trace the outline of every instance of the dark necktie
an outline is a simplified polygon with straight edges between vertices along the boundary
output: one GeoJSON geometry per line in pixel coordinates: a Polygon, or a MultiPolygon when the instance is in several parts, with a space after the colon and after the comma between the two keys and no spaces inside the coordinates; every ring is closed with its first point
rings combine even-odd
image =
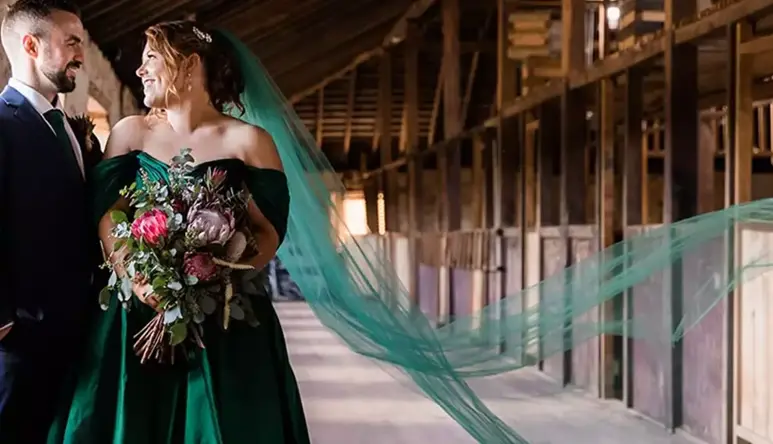
{"type": "Polygon", "coordinates": [[[79,163],[75,155],[71,141],[66,131],[65,127],[64,114],[61,110],[55,108],[44,113],[44,117],[51,125],[55,131],[56,137],[64,149],[65,148],[68,152],[68,157],[74,161],[79,171],[80,169],[79,163]]]}

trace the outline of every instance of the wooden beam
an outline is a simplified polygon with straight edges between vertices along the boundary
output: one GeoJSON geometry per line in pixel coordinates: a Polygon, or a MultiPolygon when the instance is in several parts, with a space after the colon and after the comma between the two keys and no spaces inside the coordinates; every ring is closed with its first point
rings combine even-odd
{"type": "MultiPolygon", "coordinates": [[[[120,17],[113,20],[99,20],[105,25],[95,34],[99,35],[99,43],[103,45],[117,40],[124,36],[130,35],[160,21],[164,17],[173,12],[186,7],[190,4],[196,2],[196,0],[184,0],[181,2],[166,2],[162,4],[158,4],[153,8],[136,8],[133,13],[129,13],[132,9],[128,7],[128,11],[122,10],[118,10],[120,17]]],[[[90,16],[89,21],[97,19],[90,16]]],[[[121,3],[117,1],[114,3],[121,3]]]]}
{"type": "MultiPolygon", "coordinates": [[[[623,210],[622,219],[624,240],[638,233],[631,233],[629,228],[641,226],[647,223],[643,216],[644,198],[643,190],[649,182],[646,171],[646,151],[643,143],[642,126],[643,114],[644,76],[640,67],[628,69],[626,77],[625,98],[623,165],[623,210]]],[[[634,360],[633,341],[634,333],[629,322],[625,322],[623,329],[623,401],[626,407],[634,408],[634,360]]],[[[624,320],[629,321],[633,319],[633,289],[627,288],[624,293],[623,308],[624,320]]],[[[629,245],[626,241],[624,254],[628,257],[629,252],[629,245]]],[[[631,263],[623,263],[623,267],[630,268],[631,263]]]]}
{"type": "MultiPolygon", "coordinates": [[[[696,43],[685,43],[678,46],[674,38],[669,40],[665,53],[665,138],[663,223],[668,224],[698,215],[698,191],[704,180],[714,180],[705,176],[705,172],[698,170],[697,160],[700,156],[698,133],[698,49],[696,43]]],[[[678,259],[664,274],[663,324],[667,330],[662,332],[664,340],[660,349],[664,383],[661,387],[664,402],[665,426],[673,431],[683,424],[683,341],[679,340],[672,345],[670,338],[678,326],[683,314],[683,263],[678,259]]],[[[696,15],[696,3],[677,0],[665,0],[666,16],[664,26],[668,30],[675,24],[696,15]]]]}
{"type": "Polygon", "coordinates": [[[440,106],[443,90],[443,81],[444,77],[443,70],[444,66],[442,62],[438,70],[438,71],[433,98],[433,104],[429,124],[427,139],[428,146],[432,146],[436,140],[436,131],[438,119],[440,111],[440,106]]]}
{"type": "MultiPolygon", "coordinates": [[[[378,145],[381,165],[388,165],[392,160],[392,76],[393,56],[390,51],[386,51],[380,60],[379,69],[377,113],[377,123],[379,136],[378,145]]],[[[387,232],[394,232],[398,230],[399,218],[397,212],[397,203],[399,199],[397,195],[397,178],[394,170],[386,173],[381,177],[382,183],[382,190],[384,194],[387,232]]]]}
{"type": "Polygon", "coordinates": [[[384,32],[391,27],[388,23],[368,34],[354,39],[327,53],[320,53],[306,63],[303,70],[294,71],[283,76],[274,76],[274,77],[284,93],[292,98],[293,103],[310,94],[314,93],[320,85],[329,83],[333,80],[340,77],[357,65],[374,56],[383,54],[383,48],[375,46],[381,39],[384,32]]]}
{"type": "MultiPolygon", "coordinates": [[[[576,70],[569,74],[569,87],[573,89],[581,88],[606,78],[620,74],[632,67],[653,59],[664,53],[667,43],[673,38],[678,42],[687,41],[686,36],[696,39],[729,25],[740,17],[760,13],[771,7],[769,0],[736,0],[736,2],[722,9],[717,9],[689,24],[671,31],[667,31],[655,37],[648,41],[600,60],[584,70],[576,70]]],[[[502,110],[503,116],[507,118],[531,109],[544,102],[557,98],[563,93],[564,87],[560,82],[556,81],[541,87],[533,88],[527,95],[507,104],[502,110]]],[[[494,118],[486,122],[486,126],[495,127],[498,120],[494,118]]]]}
{"type": "MultiPolygon", "coordinates": [[[[404,104],[406,152],[410,155],[418,152],[420,145],[420,137],[418,120],[420,100],[419,69],[419,48],[422,36],[417,23],[409,19],[407,26],[407,32],[405,41],[404,104]]],[[[413,299],[414,304],[418,304],[419,286],[419,267],[421,255],[421,241],[419,237],[423,227],[423,215],[422,211],[423,193],[422,179],[423,163],[422,158],[410,157],[407,167],[408,171],[408,224],[411,271],[410,294],[413,299]]]]}
{"type": "MultiPolygon", "coordinates": [[[[461,111],[461,83],[459,42],[460,20],[460,0],[442,0],[441,15],[443,38],[443,116],[445,140],[455,138],[462,130],[461,111]]],[[[438,163],[441,175],[441,188],[444,192],[441,216],[441,229],[446,233],[461,229],[461,152],[459,143],[453,143],[447,150],[438,152],[438,163]]],[[[441,317],[445,322],[457,313],[454,304],[454,285],[453,272],[450,267],[445,269],[445,284],[440,286],[440,299],[441,317]],[[443,291],[444,287],[449,291],[443,291]]],[[[444,274],[441,269],[441,279],[444,274]]],[[[448,241],[446,236],[445,246],[448,241]]]]}
{"type": "Polygon", "coordinates": [[[367,34],[384,24],[391,24],[405,8],[409,0],[397,0],[388,2],[381,2],[376,6],[368,7],[367,3],[362,5],[362,9],[352,12],[353,17],[337,17],[338,27],[330,23],[325,23],[309,28],[297,37],[274,42],[265,52],[261,52],[261,57],[266,65],[277,76],[301,68],[311,59],[321,52],[333,51],[347,42],[367,34]],[[369,9],[367,13],[363,11],[369,9]]]}
{"type": "MultiPolygon", "coordinates": [[[[588,195],[587,191],[586,170],[579,165],[585,165],[585,155],[587,148],[587,127],[586,110],[582,91],[566,88],[561,96],[561,152],[560,157],[561,169],[560,190],[562,253],[564,266],[569,268],[575,262],[572,256],[571,240],[569,236],[569,225],[588,224],[587,203],[588,195]]],[[[585,20],[585,0],[562,0],[562,67],[565,75],[580,71],[585,63],[584,54],[585,20]]],[[[562,381],[564,385],[571,383],[573,376],[573,339],[571,319],[566,319],[564,326],[563,361],[562,381]]],[[[574,303],[569,299],[571,292],[563,300],[564,307],[569,308],[574,303]]]]}
{"type": "Polygon", "coordinates": [[[410,6],[400,19],[386,35],[383,40],[382,46],[387,47],[399,43],[406,39],[409,22],[413,21],[423,16],[430,7],[436,3],[436,0],[415,0],[410,6]]]}
{"type": "MultiPolygon", "coordinates": [[[[596,217],[599,239],[598,250],[603,250],[615,244],[615,234],[617,230],[615,214],[615,152],[616,127],[615,104],[615,82],[611,79],[604,79],[599,86],[598,111],[600,124],[596,160],[596,217]]],[[[615,394],[614,387],[614,379],[616,371],[614,351],[614,335],[601,335],[599,344],[601,365],[600,369],[599,396],[606,399],[613,398],[615,394]]],[[[610,300],[600,306],[600,311],[599,315],[602,325],[612,325],[615,321],[614,301],[610,300]]],[[[608,279],[613,276],[600,276],[601,279],[608,279]]]]}
{"type": "Polygon", "coordinates": [[[344,152],[346,156],[350,152],[352,135],[352,125],[354,110],[357,76],[358,69],[355,67],[350,71],[347,96],[346,124],[344,138],[344,152]]]}
{"type": "MultiPolygon", "coordinates": [[[[326,84],[342,76],[347,72],[357,66],[374,57],[381,55],[384,49],[384,41],[381,42],[368,49],[362,51],[350,59],[349,63],[342,63],[345,67],[335,69],[326,75],[320,76],[321,80],[315,79],[314,84],[310,86],[299,87],[293,94],[290,99],[290,103],[296,103],[313,92],[315,86],[326,84]]],[[[415,12],[411,10],[414,4],[423,0],[417,0],[411,6],[397,21],[388,33],[395,33],[399,34],[399,28],[405,25],[415,12]]]]}
{"type": "Polygon", "coordinates": [[[322,148],[323,138],[323,132],[325,104],[324,93],[325,88],[323,87],[318,90],[317,99],[316,122],[315,128],[316,132],[316,143],[318,147],[322,148]]]}
{"type": "Polygon", "coordinates": [[[723,30],[728,26],[739,21],[771,10],[773,6],[769,0],[735,0],[729,3],[719,2],[709,9],[702,11],[699,19],[696,11],[682,20],[672,23],[679,24],[691,20],[691,22],[680,26],[674,30],[674,40],[677,45],[695,40],[723,30]]]}
{"type": "MultiPolygon", "coordinates": [[[[727,126],[726,175],[725,182],[726,188],[725,207],[751,202],[752,196],[753,122],[754,118],[752,92],[753,81],[752,77],[753,59],[751,54],[740,54],[740,47],[751,38],[752,31],[749,23],[742,22],[728,27],[729,50],[728,54],[730,67],[727,80],[727,126]]],[[[723,347],[724,364],[722,370],[723,409],[722,413],[721,436],[726,442],[739,442],[737,429],[741,420],[741,379],[744,357],[741,353],[741,333],[742,287],[737,287],[728,296],[723,326],[725,339],[723,347]]],[[[728,258],[727,271],[729,276],[735,272],[741,261],[740,236],[740,227],[734,226],[732,236],[729,236],[725,252],[728,258]]]]}
{"type": "Polygon", "coordinates": [[[760,36],[749,40],[740,45],[738,52],[740,56],[760,54],[773,51],[773,34],[767,34],[769,35],[760,36]]]}

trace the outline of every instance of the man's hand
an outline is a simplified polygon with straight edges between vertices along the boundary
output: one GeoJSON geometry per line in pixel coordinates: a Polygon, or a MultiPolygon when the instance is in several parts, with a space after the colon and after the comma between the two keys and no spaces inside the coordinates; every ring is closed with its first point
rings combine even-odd
{"type": "Polygon", "coordinates": [[[2,341],[10,332],[14,324],[15,323],[11,322],[1,327],[0,328],[0,341],[2,341]]]}

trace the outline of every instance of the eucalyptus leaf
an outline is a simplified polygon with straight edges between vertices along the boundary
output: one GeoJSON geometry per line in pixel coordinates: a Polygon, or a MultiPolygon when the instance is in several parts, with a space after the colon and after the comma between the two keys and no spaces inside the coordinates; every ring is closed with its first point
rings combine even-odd
{"type": "Polygon", "coordinates": [[[133,294],[132,283],[129,278],[123,278],[121,283],[120,294],[123,295],[119,299],[125,302],[130,300],[133,294]]]}
{"type": "Polygon", "coordinates": [[[187,285],[192,286],[196,285],[199,281],[199,279],[195,276],[190,275],[186,275],[185,278],[184,278],[187,285]]]}
{"type": "Polygon", "coordinates": [[[245,316],[244,310],[238,304],[234,303],[230,303],[231,317],[232,318],[239,321],[244,320],[245,316]]]}
{"type": "Polygon", "coordinates": [[[167,284],[167,288],[168,288],[174,291],[178,291],[182,289],[182,285],[180,282],[174,281],[172,281],[167,284]]]}
{"type": "Polygon", "coordinates": [[[174,324],[169,328],[170,338],[170,344],[174,346],[182,343],[186,339],[187,335],[187,326],[184,322],[179,322],[174,324]]]}
{"type": "Polygon", "coordinates": [[[109,307],[110,299],[112,294],[110,289],[109,287],[105,287],[100,291],[99,295],[99,299],[100,307],[104,310],[106,311],[109,307]]]}
{"type": "Polygon", "coordinates": [[[193,317],[193,321],[198,324],[200,324],[204,322],[206,318],[205,314],[202,312],[196,312],[193,317]]]}
{"type": "Polygon", "coordinates": [[[161,289],[166,288],[167,284],[166,280],[162,277],[158,276],[153,279],[152,283],[152,287],[155,289],[161,289]]]}
{"type": "Polygon", "coordinates": [[[181,310],[179,306],[176,306],[172,308],[164,311],[164,323],[168,325],[174,323],[174,322],[183,318],[181,310]]]}
{"type": "Polygon", "coordinates": [[[248,281],[250,281],[258,277],[260,273],[260,271],[255,269],[249,269],[251,270],[246,270],[243,275],[243,280],[248,281]]]}
{"type": "Polygon", "coordinates": [[[123,211],[117,210],[113,210],[111,213],[111,219],[114,224],[117,224],[128,221],[128,217],[127,216],[123,211]]]}
{"type": "Polygon", "coordinates": [[[217,307],[217,303],[214,299],[206,295],[201,297],[200,302],[201,311],[207,315],[210,315],[214,313],[217,307]]]}
{"type": "Polygon", "coordinates": [[[257,286],[254,283],[250,282],[244,282],[243,286],[243,290],[246,294],[253,295],[258,295],[259,293],[257,286]]]}

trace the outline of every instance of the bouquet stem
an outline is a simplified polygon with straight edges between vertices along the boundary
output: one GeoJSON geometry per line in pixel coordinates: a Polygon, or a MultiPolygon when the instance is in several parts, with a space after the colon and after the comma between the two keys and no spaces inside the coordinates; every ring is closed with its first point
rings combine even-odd
{"type": "MultiPolygon", "coordinates": [[[[143,364],[150,358],[155,359],[158,363],[163,363],[168,354],[172,365],[174,364],[177,347],[169,344],[165,337],[167,332],[164,322],[164,316],[162,312],[155,316],[137,333],[133,336],[136,340],[133,347],[136,355],[140,357],[143,364]]],[[[189,326],[189,332],[192,333],[193,340],[199,348],[205,348],[202,338],[197,326],[189,326]]],[[[185,353],[184,344],[180,344],[180,345],[185,353]]]]}

